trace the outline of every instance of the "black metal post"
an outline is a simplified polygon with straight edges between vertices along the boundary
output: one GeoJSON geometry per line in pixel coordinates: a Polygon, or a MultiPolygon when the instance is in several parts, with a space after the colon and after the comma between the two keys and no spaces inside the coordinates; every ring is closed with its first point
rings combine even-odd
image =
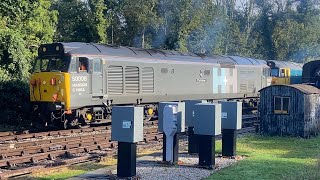
{"type": "Polygon", "coordinates": [[[215,136],[209,135],[198,135],[199,149],[199,166],[205,167],[211,169],[213,169],[215,164],[215,136]]]}
{"type": "Polygon", "coordinates": [[[118,142],[118,150],[117,169],[117,176],[121,178],[125,178],[132,177],[136,176],[136,150],[137,146],[136,143],[118,142]]]}
{"type": "Polygon", "coordinates": [[[195,153],[199,153],[199,149],[197,140],[197,136],[198,135],[194,134],[194,127],[188,127],[188,153],[190,154],[195,153]]]}
{"type": "MultiPolygon", "coordinates": [[[[180,134],[176,133],[173,138],[174,138],[173,141],[173,163],[176,164],[177,164],[178,160],[179,150],[179,135],[180,134]]],[[[163,135],[163,161],[166,161],[166,136],[164,132],[163,135]]]]}
{"type": "Polygon", "coordinates": [[[236,154],[236,149],[237,131],[234,129],[223,129],[222,132],[222,156],[235,156],[236,154]]]}

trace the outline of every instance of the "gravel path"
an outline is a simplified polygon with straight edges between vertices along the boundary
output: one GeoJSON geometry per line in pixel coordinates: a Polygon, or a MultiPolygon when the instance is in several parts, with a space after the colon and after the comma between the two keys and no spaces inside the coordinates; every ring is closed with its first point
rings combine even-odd
{"type": "MultiPolygon", "coordinates": [[[[215,162],[215,170],[211,170],[195,167],[198,163],[198,155],[179,154],[179,165],[173,166],[169,166],[161,163],[162,157],[160,153],[156,153],[151,155],[145,156],[138,158],[137,163],[137,179],[150,180],[183,180],[187,179],[198,180],[205,178],[209,176],[216,171],[229,166],[237,161],[243,157],[232,158],[228,158],[216,157],[215,162]]],[[[112,169],[105,168],[94,171],[87,174],[82,175],[78,177],[71,178],[70,180],[82,180],[105,179],[116,179],[116,170],[112,169]]]]}
{"type": "MultiPolygon", "coordinates": [[[[159,153],[155,153],[141,157],[137,159],[137,178],[133,179],[152,180],[183,180],[187,179],[198,180],[203,179],[209,176],[215,172],[221,169],[229,166],[235,163],[240,160],[244,157],[238,156],[231,158],[225,158],[220,156],[216,154],[215,163],[215,170],[210,170],[196,167],[198,163],[198,155],[190,155],[186,153],[187,149],[187,136],[180,136],[179,145],[180,152],[184,152],[179,154],[179,165],[173,166],[169,166],[161,163],[162,159],[162,153],[160,153],[163,145],[159,143],[150,149],[159,153]]],[[[116,176],[116,166],[111,166],[113,167],[99,169],[77,177],[70,178],[69,180],[92,180],[113,179],[118,179],[116,176]]]]}
{"type": "Polygon", "coordinates": [[[194,180],[201,179],[205,178],[209,176],[215,171],[228,166],[236,162],[236,159],[224,158],[220,157],[216,157],[215,162],[215,170],[211,170],[199,168],[195,167],[198,163],[198,155],[179,154],[179,163],[182,165],[176,166],[168,166],[159,164],[158,162],[161,162],[162,158],[161,156],[153,156],[154,161],[151,161],[150,156],[143,157],[138,161],[137,166],[137,174],[141,179],[150,180],[158,179],[164,180],[173,179],[177,180],[181,179],[190,179],[194,180]],[[147,160],[141,160],[145,158],[147,160]]]}

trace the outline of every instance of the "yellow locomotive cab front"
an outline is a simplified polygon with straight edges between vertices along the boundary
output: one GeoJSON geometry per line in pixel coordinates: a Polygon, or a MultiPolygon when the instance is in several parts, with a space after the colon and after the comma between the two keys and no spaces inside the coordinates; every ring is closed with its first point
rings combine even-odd
{"type": "Polygon", "coordinates": [[[290,84],[290,69],[286,68],[279,69],[275,68],[271,70],[272,79],[271,84],[273,85],[286,84],[290,84]]]}
{"type": "Polygon", "coordinates": [[[59,72],[39,72],[32,74],[32,75],[30,79],[30,101],[33,102],[44,102],[49,103],[53,106],[56,106],[56,110],[63,108],[59,106],[65,106],[63,107],[66,111],[70,109],[70,75],[69,73],[59,72]]]}

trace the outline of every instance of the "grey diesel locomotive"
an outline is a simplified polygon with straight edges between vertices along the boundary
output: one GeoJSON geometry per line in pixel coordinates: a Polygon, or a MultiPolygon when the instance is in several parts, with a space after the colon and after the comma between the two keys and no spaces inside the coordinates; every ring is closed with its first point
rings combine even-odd
{"type": "Polygon", "coordinates": [[[207,56],[199,54],[163,50],[143,49],[88,43],[72,43],[57,43],[40,45],[30,82],[30,99],[33,104],[34,109],[40,117],[40,123],[47,123],[61,124],[65,127],[103,120],[107,119],[111,112],[112,105],[125,105],[132,104],[145,107],[145,112],[148,117],[153,116],[157,108],[157,103],[164,101],[178,101],[198,99],[214,100],[223,99],[245,99],[256,98],[260,89],[269,85],[271,81],[270,76],[270,70],[265,61],[234,56],[207,56]]]}

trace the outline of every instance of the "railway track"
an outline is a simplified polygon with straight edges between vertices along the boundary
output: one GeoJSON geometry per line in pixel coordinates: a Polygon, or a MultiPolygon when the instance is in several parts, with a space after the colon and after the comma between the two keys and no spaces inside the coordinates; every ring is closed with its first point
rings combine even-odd
{"type": "MultiPolygon", "coordinates": [[[[117,143],[111,141],[111,126],[100,126],[81,129],[77,129],[31,133],[27,131],[23,132],[0,132],[0,179],[31,173],[37,170],[52,167],[96,160],[97,159],[102,156],[112,156],[116,154],[117,147],[117,143]]],[[[157,132],[157,122],[153,122],[145,126],[144,133],[144,142],[138,144],[143,148],[154,143],[158,143],[162,140],[163,135],[157,132]]],[[[243,115],[243,129],[238,132],[239,135],[255,132],[256,128],[254,126],[258,123],[255,115],[243,115]]],[[[221,136],[217,136],[216,139],[221,139],[221,136]]]]}

